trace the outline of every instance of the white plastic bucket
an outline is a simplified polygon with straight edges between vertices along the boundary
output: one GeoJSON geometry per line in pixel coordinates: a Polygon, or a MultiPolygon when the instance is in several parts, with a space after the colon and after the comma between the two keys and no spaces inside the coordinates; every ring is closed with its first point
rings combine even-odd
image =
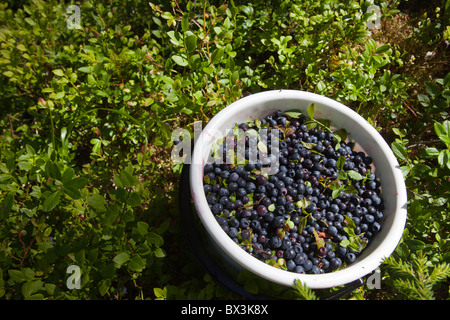
{"type": "Polygon", "coordinates": [[[349,108],[338,102],[326,97],[312,93],[292,90],[275,90],[254,94],[243,98],[229,105],[212,118],[202,131],[194,146],[192,161],[190,168],[190,185],[192,197],[196,211],[211,240],[225,258],[230,258],[243,268],[267,280],[290,288],[298,279],[312,289],[323,289],[347,284],[367,275],[376,269],[381,263],[383,258],[387,257],[394,251],[402,236],[406,221],[407,209],[406,211],[407,195],[404,180],[396,158],[388,145],[383,138],[365,119],[349,108]],[[211,133],[218,131],[224,132],[228,129],[233,128],[234,124],[264,117],[278,110],[282,111],[296,109],[307,114],[307,108],[313,102],[315,106],[315,118],[329,119],[333,127],[346,129],[350,133],[349,138],[362,148],[366,153],[372,157],[376,170],[376,174],[380,181],[385,207],[381,230],[372,240],[355,262],[344,268],[334,272],[315,275],[309,274],[300,274],[276,268],[265,263],[253,257],[238,246],[222,229],[216,220],[207,203],[203,188],[203,170],[204,164],[208,158],[212,143],[217,141],[217,136],[211,133]]]}

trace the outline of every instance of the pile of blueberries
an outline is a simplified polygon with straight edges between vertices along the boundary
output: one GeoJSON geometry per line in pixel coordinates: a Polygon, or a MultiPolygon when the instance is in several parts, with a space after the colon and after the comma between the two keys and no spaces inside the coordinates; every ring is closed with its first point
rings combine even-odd
{"type": "MultiPolygon", "coordinates": [[[[207,163],[204,167],[204,192],[210,208],[223,230],[239,245],[250,254],[259,259],[293,272],[309,274],[319,274],[334,271],[355,261],[362,249],[348,244],[356,239],[365,247],[381,228],[384,208],[379,181],[371,169],[372,158],[362,152],[354,151],[354,143],[339,141],[333,132],[319,127],[308,127],[306,117],[302,115],[293,119],[279,111],[260,120],[259,127],[272,128],[290,128],[289,135],[282,134],[277,152],[278,169],[277,173],[269,175],[260,174],[267,164],[259,159],[254,163],[248,161],[241,165],[221,163],[207,163]],[[340,172],[347,172],[351,170],[358,173],[365,179],[347,180],[353,187],[354,192],[350,193],[343,189],[337,196],[327,187],[329,183],[339,180],[340,172]],[[340,158],[346,161],[339,169],[337,163],[340,158]]],[[[237,124],[243,130],[256,129],[254,122],[237,124]]],[[[267,146],[271,146],[271,134],[267,138],[267,146]]],[[[249,145],[246,137],[246,148],[249,145]]]]}

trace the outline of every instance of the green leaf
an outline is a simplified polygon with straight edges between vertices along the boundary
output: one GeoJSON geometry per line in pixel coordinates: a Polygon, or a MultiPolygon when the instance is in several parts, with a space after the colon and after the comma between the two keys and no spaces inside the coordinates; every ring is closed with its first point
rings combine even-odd
{"type": "Polygon", "coordinates": [[[335,190],[333,190],[332,193],[332,198],[335,199],[341,194],[341,190],[339,189],[335,190]]]}
{"type": "Polygon", "coordinates": [[[135,254],[129,262],[128,265],[129,270],[133,271],[140,272],[145,268],[145,261],[137,254],[135,254]]]}
{"type": "Polygon", "coordinates": [[[264,154],[267,154],[268,152],[267,146],[261,141],[258,141],[258,142],[257,146],[260,151],[264,154]]]}
{"type": "Polygon", "coordinates": [[[317,88],[319,92],[321,92],[325,90],[326,89],[326,85],[323,81],[319,81],[317,85],[317,88]]]}
{"type": "Polygon", "coordinates": [[[8,193],[5,197],[3,201],[0,206],[0,212],[5,219],[8,215],[12,208],[14,203],[14,194],[12,193],[8,193]]]}
{"type": "Polygon", "coordinates": [[[448,133],[448,128],[444,127],[445,126],[440,123],[436,122],[434,124],[434,129],[436,133],[439,138],[442,136],[448,136],[449,132],[448,133]]]}
{"type": "Polygon", "coordinates": [[[6,71],[2,73],[4,74],[2,75],[6,75],[4,76],[11,78],[15,75],[14,74],[12,71],[6,71]]]}
{"type": "Polygon", "coordinates": [[[183,67],[188,65],[188,60],[186,58],[179,55],[174,55],[171,57],[173,61],[177,64],[181,66],[183,66],[183,67]]]}
{"type": "Polygon", "coordinates": [[[53,209],[59,204],[60,200],[61,192],[60,190],[56,190],[56,191],[50,194],[44,201],[43,206],[43,210],[47,212],[52,210],[53,209]]]}
{"type": "Polygon", "coordinates": [[[58,76],[64,76],[64,74],[63,70],[59,69],[55,69],[54,71],[53,69],[53,73],[58,76]]]}
{"type": "Polygon", "coordinates": [[[74,169],[72,168],[66,168],[68,169],[64,170],[64,174],[63,172],[61,183],[62,182],[64,186],[69,185],[70,180],[71,181],[74,174],[74,169]]]}
{"type": "Polygon", "coordinates": [[[185,37],[185,43],[186,49],[188,53],[191,53],[195,51],[197,47],[197,39],[198,39],[196,35],[195,34],[191,34],[185,37]]]}
{"type": "Polygon", "coordinates": [[[350,178],[356,180],[362,180],[363,178],[363,176],[359,173],[354,170],[349,170],[347,173],[350,178]]]}
{"type": "Polygon", "coordinates": [[[172,31],[167,32],[168,37],[169,35],[170,40],[173,44],[177,46],[181,46],[183,45],[182,41],[182,37],[180,32],[175,31],[171,30],[172,31]]]}
{"type": "Polygon", "coordinates": [[[57,164],[51,161],[48,161],[46,164],[46,171],[49,177],[57,180],[61,180],[62,178],[61,172],[57,164]]]}
{"type": "Polygon", "coordinates": [[[328,185],[328,188],[332,190],[339,190],[341,189],[341,185],[338,181],[334,181],[328,185]]]}
{"type": "Polygon", "coordinates": [[[324,246],[325,244],[325,239],[319,236],[315,229],[316,228],[313,228],[313,232],[316,242],[317,247],[320,248],[324,246]]]}
{"type": "Polygon", "coordinates": [[[414,239],[408,239],[403,241],[405,242],[405,243],[411,251],[417,251],[425,249],[427,245],[424,242],[420,240],[414,239]]]}
{"type": "Polygon", "coordinates": [[[397,142],[393,142],[391,145],[393,152],[397,158],[402,159],[400,160],[405,160],[408,158],[407,153],[404,147],[404,146],[397,142]]]}
{"type": "Polygon", "coordinates": [[[356,228],[356,224],[355,223],[349,216],[345,215],[344,216],[346,223],[347,221],[347,226],[352,229],[356,228]]]}
{"type": "Polygon", "coordinates": [[[83,177],[79,177],[72,179],[70,182],[70,186],[72,186],[74,188],[80,189],[84,187],[87,183],[87,179],[83,177]]]}
{"type": "Polygon", "coordinates": [[[86,67],[82,67],[78,68],[78,71],[85,73],[91,73],[92,70],[91,67],[87,66],[86,67]]]}
{"type": "Polygon", "coordinates": [[[106,211],[105,201],[104,197],[99,194],[92,194],[87,198],[87,202],[89,206],[97,211],[101,212],[106,211]]]}
{"type": "Polygon", "coordinates": [[[312,104],[309,105],[307,111],[309,116],[312,121],[314,117],[314,111],[315,107],[313,102],[312,104]]]}
{"type": "Polygon", "coordinates": [[[155,257],[160,258],[162,258],[166,256],[166,254],[163,249],[159,248],[156,248],[154,251],[154,253],[155,257]]]}
{"type": "Polygon", "coordinates": [[[317,144],[313,143],[309,143],[302,141],[301,142],[302,144],[305,148],[310,150],[314,148],[317,144]]]}
{"type": "Polygon", "coordinates": [[[146,235],[148,242],[158,247],[163,245],[164,241],[162,237],[160,235],[153,232],[151,232],[146,235]]]}
{"type": "Polygon", "coordinates": [[[374,52],[378,54],[383,53],[389,50],[390,48],[390,44],[386,44],[382,45],[376,49],[377,50],[374,52]]]}
{"type": "Polygon", "coordinates": [[[115,267],[118,268],[120,268],[124,263],[128,262],[130,258],[129,254],[125,252],[122,252],[118,254],[113,258],[113,262],[115,263],[115,267]]]}
{"type": "Polygon", "coordinates": [[[299,111],[295,110],[291,110],[293,111],[285,111],[283,114],[288,117],[295,119],[298,119],[303,116],[303,113],[299,111]]]}
{"type": "Polygon", "coordinates": [[[337,161],[336,165],[337,169],[342,170],[345,163],[345,158],[344,156],[340,156],[337,161]]]}
{"type": "Polygon", "coordinates": [[[181,21],[181,25],[182,31],[187,32],[185,31],[189,30],[189,13],[185,13],[182,17],[181,21]]]}
{"type": "Polygon", "coordinates": [[[63,98],[64,98],[65,94],[65,92],[59,92],[55,94],[52,98],[55,100],[59,100],[63,98]]]}
{"type": "Polygon", "coordinates": [[[26,161],[19,161],[18,164],[19,169],[21,170],[28,171],[32,168],[32,164],[30,162],[26,161]]]}
{"type": "Polygon", "coordinates": [[[100,295],[104,296],[108,291],[111,285],[111,279],[104,279],[100,281],[99,284],[98,288],[100,295]]]}
{"type": "Polygon", "coordinates": [[[129,196],[127,200],[126,199],[127,204],[133,207],[137,207],[141,205],[141,199],[138,193],[136,192],[131,192],[129,196]]]}
{"type": "Polygon", "coordinates": [[[143,235],[147,234],[149,229],[149,225],[146,222],[140,221],[138,222],[137,223],[137,229],[140,234],[143,235]]]}
{"type": "Polygon", "coordinates": [[[430,100],[428,96],[423,94],[418,94],[417,97],[420,103],[424,106],[428,106],[430,102],[430,100]]]}
{"type": "Polygon", "coordinates": [[[344,247],[348,247],[350,245],[350,241],[347,239],[342,240],[339,244],[340,244],[340,246],[344,247]]]}
{"type": "Polygon", "coordinates": [[[69,185],[65,185],[67,186],[64,186],[64,190],[65,194],[69,196],[71,198],[75,200],[79,199],[81,198],[81,194],[79,190],[73,186],[69,185]]]}
{"type": "Polygon", "coordinates": [[[221,60],[224,54],[224,49],[222,48],[216,48],[213,52],[211,56],[211,62],[214,64],[219,63],[221,60]]]}
{"type": "Polygon", "coordinates": [[[9,277],[13,280],[19,282],[25,280],[25,277],[22,271],[21,270],[9,269],[8,272],[9,277]]]}
{"type": "Polygon", "coordinates": [[[134,176],[132,174],[125,170],[122,170],[120,174],[120,180],[124,188],[130,188],[132,187],[136,184],[136,180],[134,176]]]}
{"type": "Polygon", "coordinates": [[[22,285],[21,291],[23,295],[26,299],[32,298],[32,295],[38,291],[43,287],[43,282],[40,280],[32,280],[27,282],[22,285]]]}
{"type": "Polygon", "coordinates": [[[439,95],[440,94],[440,90],[437,84],[433,83],[434,82],[425,81],[426,92],[431,96],[434,97],[439,95]]]}

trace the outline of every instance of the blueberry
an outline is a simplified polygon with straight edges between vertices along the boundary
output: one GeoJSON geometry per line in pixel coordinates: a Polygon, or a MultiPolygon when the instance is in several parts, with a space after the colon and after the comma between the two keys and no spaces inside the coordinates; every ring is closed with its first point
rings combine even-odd
{"type": "Polygon", "coordinates": [[[219,196],[222,197],[224,196],[228,197],[229,195],[230,194],[228,189],[224,188],[220,188],[219,192],[219,196]]]}
{"type": "Polygon", "coordinates": [[[237,199],[234,203],[235,204],[235,208],[237,209],[241,208],[244,204],[242,201],[242,200],[237,199]]]}
{"type": "Polygon", "coordinates": [[[271,212],[267,212],[263,217],[263,218],[265,222],[269,222],[269,223],[273,221],[275,217],[273,213],[271,212]]]}
{"type": "Polygon", "coordinates": [[[250,226],[254,231],[258,232],[260,230],[261,226],[259,221],[257,220],[252,220],[250,224],[250,226]]]}
{"type": "Polygon", "coordinates": [[[239,227],[239,223],[240,224],[238,219],[234,218],[231,218],[229,221],[230,228],[231,227],[235,227],[235,228],[239,227]]]}
{"type": "Polygon", "coordinates": [[[241,198],[247,195],[248,194],[246,189],[241,187],[240,189],[239,187],[236,193],[236,196],[240,198],[241,198]]]}
{"type": "Polygon", "coordinates": [[[237,182],[239,178],[239,175],[235,172],[234,172],[230,174],[229,179],[229,180],[233,182],[237,182]]]}
{"type": "Polygon", "coordinates": [[[307,272],[305,271],[303,266],[299,265],[297,265],[294,270],[296,273],[303,274],[307,272]]]}
{"type": "Polygon", "coordinates": [[[319,248],[318,251],[318,252],[320,256],[324,256],[328,253],[328,249],[325,247],[323,246],[319,248]]]}
{"type": "Polygon", "coordinates": [[[259,175],[256,180],[259,185],[263,185],[267,183],[267,178],[263,177],[265,176],[259,175]]]}
{"type": "Polygon", "coordinates": [[[297,253],[296,257],[294,258],[294,262],[298,265],[303,265],[307,259],[307,255],[305,253],[301,252],[302,253],[297,253]]]}
{"type": "Polygon", "coordinates": [[[264,216],[268,211],[267,207],[262,205],[259,205],[256,210],[257,210],[259,216],[264,216]]]}
{"type": "Polygon", "coordinates": [[[228,236],[231,236],[229,237],[234,238],[238,236],[238,229],[234,227],[230,227],[228,232],[228,236]]]}
{"type": "Polygon", "coordinates": [[[247,183],[247,181],[245,179],[240,177],[237,181],[238,186],[241,187],[246,187],[247,183]]]}
{"type": "Polygon", "coordinates": [[[223,217],[216,217],[216,219],[220,226],[221,224],[221,226],[227,224],[227,219],[223,217]]]}
{"type": "Polygon", "coordinates": [[[334,270],[338,269],[342,264],[342,260],[338,257],[337,257],[330,259],[330,268],[334,270]]]}
{"type": "Polygon", "coordinates": [[[204,169],[204,173],[208,173],[213,171],[214,169],[213,165],[208,163],[206,165],[205,163],[204,169]]]}
{"type": "Polygon", "coordinates": [[[282,244],[282,240],[277,236],[272,236],[274,237],[270,238],[270,246],[272,249],[276,249],[280,248],[282,244]]]}
{"type": "Polygon", "coordinates": [[[223,209],[223,205],[219,203],[217,203],[213,205],[212,211],[215,215],[219,215],[223,209]]]}
{"type": "Polygon", "coordinates": [[[306,272],[310,271],[312,269],[313,265],[312,261],[311,260],[307,260],[303,263],[303,267],[306,272]]]}
{"type": "Polygon", "coordinates": [[[350,252],[351,253],[348,253],[345,257],[347,263],[353,263],[356,259],[356,255],[354,253],[350,252]]]}
{"type": "Polygon", "coordinates": [[[239,187],[237,183],[235,182],[230,182],[228,185],[228,190],[231,192],[233,192],[237,191],[239,187]]]}
{"type": "Polygon", "coordinates": [[[265,244],[267,241],[267,239],[265,235],[259,235],[257,241],[258,239],[258,243],[263,244],[265,244]]]}
{"type": "Polygon", "coordinates": [[[207,202],[210,204],[215,204],[217,200],[217,196],[214,194],[209,194],[207,197],[207,202]]]}
{"type": "Polygon", "coordinates": [[[371,231],[375,232],[379,232],[381,228],[381,226],[378,222],[374,222],[371,227],[371,229],[370,227],[371,231]]]}
{"type": "Polygon", "coordinates": [[[286,221],[282,216],[278,216],[273,219],[272,226],[275,228],[283,228],[286,222],[286,221]]]}
{"type": "Polygon", "coordinates": [[[248,194],[253,193],[254,193],[256,189],[256,185],[252,182],[248,182],[248,184],[247,182],[245,188],[248,194]]]}
{"type": "Polygon", "coordinates": [[[287,249],[291,247],[292,245],[291,241],[288,239],[283,239],[282,242],[282,248],[286,250],[287,249]]]}
{"type": "Polygon", "coordinates": [[[230,201],[226,204],[226,209],[231,210],[229,211],[235,210],[236,207],[234,202],[230,201]]]}
{"type": "Polygon", "coordinates": [[[223,179],[228,179],[229,175],[230,175],[229,171],[225,170],[220,174],[220,177],[223,179]]]}
{"type": "Polygon", "coordinates": [[[368,223],[369,224],[373,223],[375,219],[373,215],[367,214],[364,217],[364,221],[368,223]]]}
{"type": "Polygon", "coordinates": [[[246,229],[245,229],[241,231],[241,236],[243,240],[246,240],[250,238],[250,231],[246,229]]]}
{"type": "Polygon", "coordinates": [[[313,265],[310,272],[313,274],[320,274],[321,272],[320,268],[316,265],[313,265]]]}
{"type": "Polygon", "coordinates": [[[205,194],[209,194],[208,193],[212,192],[212,186],[208,184],[205,184],[203,188],[204,188],[204,189],[205,194]]]}
{"type": "Polygon", "coordinates": [[[336,204],[332,204],[329,209],[330,209],[331,212],[337,214],[335,213],[339,213],[340,210],[338,205],[336,204]]]}
{"type": "Polygon", "coordinates": [[[313,202],[311,203],[306,207],[306,211],[309,213],[313,213],[317,212],[317,205],[313,202]]]}
{"type": "Polygon", "coordinates": [[[250,222],[247,220],[249,219],[243,218],[240,221],[239,226],[242,228],[248,228],[250,226],[250,222]]]}
{"type": "Polygon", "coordinates": [[[293,260],[291,259],[286,262],[286,266],[289,271],[294,271],[297,266],[293,260]]]}

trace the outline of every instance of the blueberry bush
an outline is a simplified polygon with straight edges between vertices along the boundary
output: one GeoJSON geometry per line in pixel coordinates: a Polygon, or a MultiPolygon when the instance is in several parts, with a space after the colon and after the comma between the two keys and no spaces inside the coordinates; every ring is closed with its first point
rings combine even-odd
{"type": "MultiPolygon", "coordinates": [[[[388,141],[401,166],[408,190],[408,219],[402,240],[393,255],[381,264],[381,289],[374,290],[362,285],[345,298],[358,299],[447,299],[449,295],[450,253],[449,247],[450,125],[448,118],[450,94],[450,77],[448,71],[450,1],[378,0],[235,1],[230,0],[204,1],[106,1],[7,0],[0,4],[0,295],[3,299],[194,299],[239,298],[221,287],[201,268],[186,243],[177,206],[178,185],[182,166],[171,162],[172,132],[178,128],[192,129],[195,121],[206,123],[222,108],[243,96],[265,90],[286,88],[316,92],[340,101],[366,118],[388,141]],[[68,266],[76,265],[81,275],[78,290],[69,284],[68,266]]],[[[296,298],[316,298],[315,293],[299,284],[293,289],[296,298]]],[[[253,292],[259,292],[254,282],[246,287],[253,292]]]]}

